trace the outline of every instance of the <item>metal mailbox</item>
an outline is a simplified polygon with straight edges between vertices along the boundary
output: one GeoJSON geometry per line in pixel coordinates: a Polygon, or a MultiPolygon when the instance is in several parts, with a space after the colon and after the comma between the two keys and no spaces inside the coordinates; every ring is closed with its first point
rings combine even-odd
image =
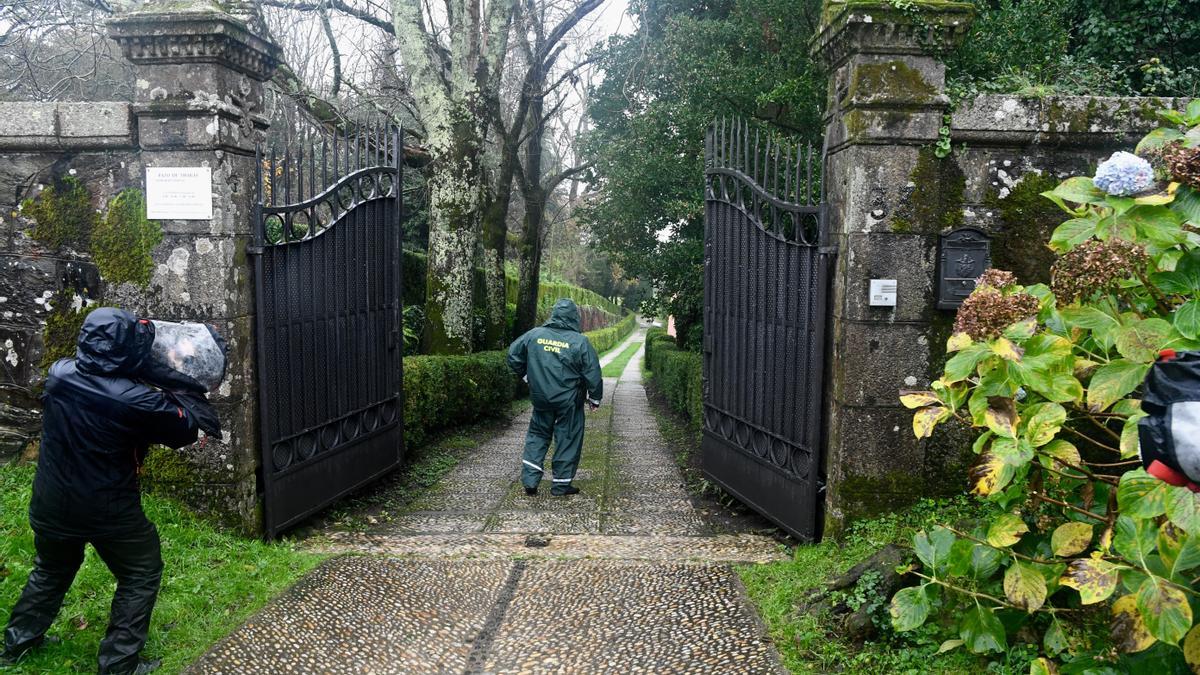
{"type": "Polygon", "coordinates": [[[966,226],[941,235],[939,241],[937,280],[937,308],[943,310],[956,310],[975,287],[976,281],[990,266],[990,237],[983,231],[966,226]]]}

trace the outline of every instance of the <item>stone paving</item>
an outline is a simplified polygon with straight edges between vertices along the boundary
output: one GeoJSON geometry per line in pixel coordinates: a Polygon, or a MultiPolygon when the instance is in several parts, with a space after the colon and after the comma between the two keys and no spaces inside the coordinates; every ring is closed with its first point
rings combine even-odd
{"type": "Polygon", "coordinates": [[[783,551],[771,538],[747,534],[714,534],[693,508],[680,473],[660,435],[640,380],[640,350],[620,378],[606,380],[606,401],[599,411],[589,414],[582,462],[575,483],[583,493],[565,498],[549,496],[547,481],[538,497],[526,497],[519,483],[520,457],[529,414],[519,415],[501,435],[461,464],[401,517],[366,533],[337,532],[322,538],[319,548],[346,554],[328,561],[201,658],[190,673],[782,673],[776,654],[729,564],[780,560],[783,551]]]}

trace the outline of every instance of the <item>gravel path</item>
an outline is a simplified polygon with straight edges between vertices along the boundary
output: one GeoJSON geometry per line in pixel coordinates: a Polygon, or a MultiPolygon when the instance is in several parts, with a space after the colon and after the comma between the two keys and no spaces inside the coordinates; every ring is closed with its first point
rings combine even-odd
{"type": "MultiPolygon", "coordinates": [[[[640,379],[641,349],[619,378],[606,380],[606,403],[589,417],[581,466],[575,483],[583,493],[565,498],[549,496],[547,483],[536,498],[526,497],[517,479],[528,414],[518,416],[501,435],[462,463],[401,517],[370,532],[331,534],[321,546],[344,555],[325,563],[194,664],[191,673],[782,673],[779,661],[729,564],[776,560],[782,555],[774,540],[752,535],[713,535],[691,505],[680,473],[659,433],[640,379]]],[[[628,341],[605,356],[614,359],[628,341]]],[[[629,339],[645,339],[641,330],[629,339]]]]}

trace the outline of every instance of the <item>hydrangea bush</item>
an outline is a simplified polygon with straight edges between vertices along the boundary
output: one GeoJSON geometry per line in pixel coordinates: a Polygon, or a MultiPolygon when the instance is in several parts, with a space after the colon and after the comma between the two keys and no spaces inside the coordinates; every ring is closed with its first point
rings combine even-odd
{"type": "Polygon", "coordinates": [[[1101,165],[1094,178],[1074,177],[1045,194],[1069,215],[1048,243],[1059,255],[1049,285],[1021,286],[1008,272],[988,271],[959,311],[944,373],[927,391],[901,392],[902,403],[914,410],[913,429],[918,438],[929,437],[939,425],[954,420],[979,430],[973,449],[978,458],[968,473],[972,492],[986,504],[987,517],[977,522],[948,524],[917,535],[913,543],[919,563],[911,570],[922,582],[895,594],[890,607],[894,629],[906,632],[934,620],[953,632],[942,648],[984,653],[1005,651],[1017,643],[1033,643],[1039,651],[1030,673],[1200,672],[1200,627],[1193,627],[1200,605],[1200,498],[1185,488],[1172,487],[1146,474],[1138,457],[1139,387],[1161,349],[1200,350],[1200,105],[1196,100],[1186,110],[1161,113],[1168,125],[1148,135],[1132,153],[1118,153],[1101,165]]]}

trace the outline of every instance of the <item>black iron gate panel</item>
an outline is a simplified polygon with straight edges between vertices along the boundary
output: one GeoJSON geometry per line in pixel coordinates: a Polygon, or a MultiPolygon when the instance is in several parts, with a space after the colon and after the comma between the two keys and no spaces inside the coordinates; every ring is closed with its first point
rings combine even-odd
{"type": "Polygon", "coordinates": [[[256,347],[265,531],[270,538],[342,496],[398,466],[403,456],[401,233],[402,151],[400,129],[387,126],[365,129],[355,134],[292,141],[282,154],[259,151],[259,211],[255,223],[256,347]]]}
{"type": "Polygon", "coordinates": [[[710,479],[800,539],[819,539],[822,510],[821,484],[826,315],[834,249],[828,246],[824,205],[820,203],[820,152],[783,145],[739,122],[722,122],[711,129],[706,147],[704,354],[704,423],[701,454],[701,468],[710,479]]]}

